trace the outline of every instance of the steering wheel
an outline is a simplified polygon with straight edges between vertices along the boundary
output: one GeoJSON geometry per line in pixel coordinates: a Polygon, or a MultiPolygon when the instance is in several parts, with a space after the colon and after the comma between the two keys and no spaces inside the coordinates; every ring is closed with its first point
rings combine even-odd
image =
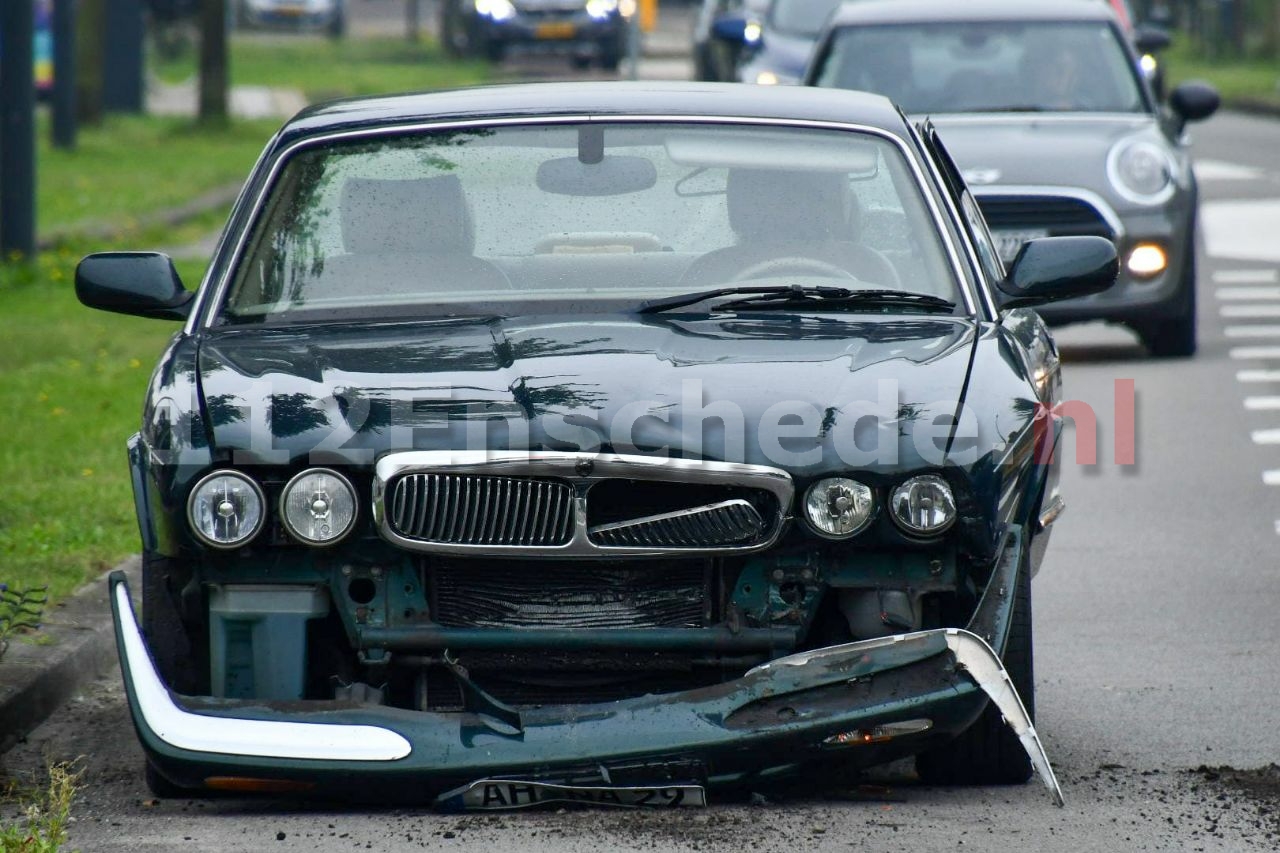
{"type": "Polygon", "coordinates": [[[860,280],[853,273],[837,265],[816,259],[794,256],[787,256],[770,259],[750,265],[737,272],[730,280],[735,282],[754,278],[769,277],[788,271],[810,272],[829,277],[844,278],[856,281],[860,280]]]}

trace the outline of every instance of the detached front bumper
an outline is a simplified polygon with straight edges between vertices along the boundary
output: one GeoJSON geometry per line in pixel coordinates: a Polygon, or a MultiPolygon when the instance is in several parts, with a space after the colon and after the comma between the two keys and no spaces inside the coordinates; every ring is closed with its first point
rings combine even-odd
{"type": "MultiPolygon", "coordinates": [[[[109,581],[120,659],[132,718],[150,762],[164,776],[180,786],[291,791],[346,798],[426,802],[448,788],[491,777],[576,784],[653,785],[688,783],[727,788],[766,784],[819,762],[866,767],[913,754],[957,735],[973,723],[991,698],[1020,737],[1042,779],[1060,805],[1062,796],[1037,735],[998,657],[984,638],[962,629],[938,629],[828,647],[774,660],[724,684],[679,693],[645,696],[611,703],[544,707],[509,714],[479,706],[461,713],[420,712],[351,702],[228,700],[174,695],[159,677],[138,626],[123,574],[115,573],[109,581]]],[[[1020,544],[999,565],[971,627],[1004,645],[1020,544]]]]}

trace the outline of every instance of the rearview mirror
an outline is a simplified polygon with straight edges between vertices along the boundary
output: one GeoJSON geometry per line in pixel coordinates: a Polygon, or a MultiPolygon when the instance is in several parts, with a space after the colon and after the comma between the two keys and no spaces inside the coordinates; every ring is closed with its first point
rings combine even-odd
{"type": "Polygon", "coordinates": [[[594,197],[620,195],[641,191],[653,187],[657,181],[657,172],[653,163],[644,157],[616,155],[605,157],[597,162],[584,162],[577,157],[563,157],[542,162],[537,169],[536,184],[542,191],[558,195],[594,197]]]}
{"type": "Polygon", "coordinates": [[[716,18],[712,23],[711,32],[712,36],[716,39],[734,44],[743,44],[746,40],[746,19],[742,17],[732,16],[716,18]]]}
{"type": "Polygon", "coordinates": [[[1220,96],[1215,87],[1205,81],[1191,80],[1180,84],[1170,93],[1169,105],[1183,123],[1202,120],[1212,115],[1219,108],[1220,96]]]}
{"type": "Polygon", "coordinates": [[[1137,27],[1134,34],[1134,45],[1140,54],[1151,54],[1168,48],[1172,42],[1170,34],[1165,28],[1151,24],[1142,24],[1137,27]]]}
{"type": "Polygon", "coordinates": [[[75,288],[78,299],[86,306],[108,311],[158,319],[184,320],[190,312],[195,293],[185,290],[169,255],[151,252],[106,252],[88,255],[78,263],[75,275],[75,288]]]}
{"type": "Polygon", "coordinates": [[[1120,269],[1115,245],[1108,239],[1094,236],[1034,238],[1024,243],[1010,266],[1007,276],[997,287],[1008,298],[1002,299],[1002,307],[1009,308],[1040,304],[1102,292],[1113,285],[1120,269]]]}

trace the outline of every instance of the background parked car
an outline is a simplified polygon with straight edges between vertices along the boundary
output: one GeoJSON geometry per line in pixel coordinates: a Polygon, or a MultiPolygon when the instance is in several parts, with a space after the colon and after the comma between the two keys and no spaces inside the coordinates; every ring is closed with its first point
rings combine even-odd
{"type": "Polygon", "coordinates": [[[763,17],[747,20],[743,26],[727,25],[716,29],[718,37],[740,51],[737,79],[743,82],[765,85],[791,85],[800,83],[814,45],[829,15],[839,4],[839,0],[770,0],[763,17]]]}
{"type": "Polygon", "coordinates": [[[577,68],[587,67],[594,59],[604,69],[616,70],[626,50],[627,19],[622,15],[618,0],[440,0],[440,39],[447,52],[457,57],[476,56],[500,62],[512,48],[538,52],[555,52],[568,54],[577,68]]]}
{"type": "Polygon", "coordinates": [[[703,0],[694,23],[693,38],[693,53],[696,79],[707,81],[732,82],[738,80],[738,67],[745,48],[745,28],[754,21],[757,29],[768,8],[768,0],[703,0]]]}
{"type": "Polygon", "coordinates": [[[323,30],[334,36],[345,34],[346,20],[345,0],[240,0],[237,9],[237,24],[246,28],[270,28],[323,30]]]}
{"type": "Polygon", "coordinates": [[[1170,95],[1171,114],[1164,114],[1139,69],[1137,56],[1109,7],[1094,0],[1065,0],[1052,4],[989,0],[958,4],[945,0],[869,0],[842,5],[817,50],[807,83],[883,92],[909,113],[931,116],[975,192],[1007,263],[1013,260],[1024,240],[1045,235],[1092,234],[1111,238],[1122,255],[1119,285],[1106,293],[1044,308],[1045,317],[1055,322],[1100,319],[1126,323],[1157,356],[1189,356],[1196,348],[1195,292],[1197,188],[1183,131],[1185,124],[1211,115],[1218,105],[1217,93],[1205,83],[1184,83],[1170,95]]]}

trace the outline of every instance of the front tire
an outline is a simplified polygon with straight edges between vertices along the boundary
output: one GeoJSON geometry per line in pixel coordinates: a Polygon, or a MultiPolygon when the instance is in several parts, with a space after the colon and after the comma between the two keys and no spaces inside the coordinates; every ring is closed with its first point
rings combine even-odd
{"type": "Polygon", "coordinates": [[[1188,258],[1184,271],[1182,284],[1183,292],[1182,304],[1177,314],[1172,317],[1140,328],[1139,334],[1152,356],[1158,358],[1170,358],[1189,357],[1195,354],[1197,347],[1196,287],[1196,268],[1195,255],[1188,258]]]}
{"type": "MultiPolygon", "coordinates": [[[[970,785],[1021,784],[1030,779],[1033,771],[1030,759],[1017,737],[1005,722],[995,703],[989,701],[982,714],[974,724],[951,742],[916,756],[916,772],[925,783],[940,785],[970,785]]],[[[1014,607],[1003,663],[1031,719],[1035,718],[1032,612],[1029,549],[1023,555],[1016,584],[1014,607]]]]}

